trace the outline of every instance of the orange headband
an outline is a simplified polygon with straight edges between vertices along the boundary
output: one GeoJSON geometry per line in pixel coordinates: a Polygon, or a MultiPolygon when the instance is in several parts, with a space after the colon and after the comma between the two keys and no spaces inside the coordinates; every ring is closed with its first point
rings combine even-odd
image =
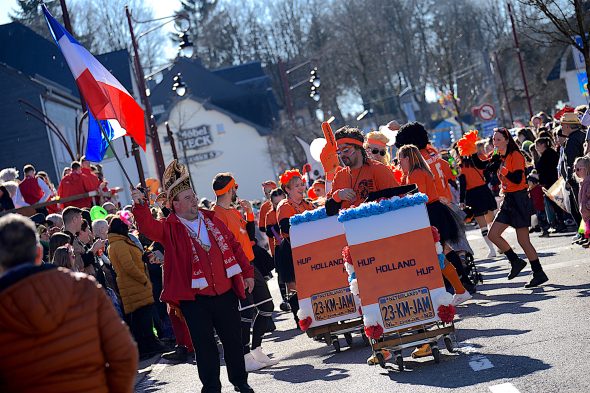
{"type": "Polygon", "coordinates": [[[369,144],[376,145],[384,147],[386,147],[386,143],[376,139],[368,139],[367,142],[369,144]]]}
{"type": "Polygon", "coordinates": [[[347,144],[354,145],[362,147],[363,146],[363,142],[360,141],[352,138],[339,138],[341,139],[337,139],[336,142],[338,146],[339,147],[344,144],[347,144]]]}
{"type": "Polygon", "coordinates": [[[220,196],[225,194],[228,192],[235,186],[237,187],[237,185],[234,179],[232,178],[228,184],[226,186],[219,190],[215,190],[215,192],[216,196],[220,196]]]}

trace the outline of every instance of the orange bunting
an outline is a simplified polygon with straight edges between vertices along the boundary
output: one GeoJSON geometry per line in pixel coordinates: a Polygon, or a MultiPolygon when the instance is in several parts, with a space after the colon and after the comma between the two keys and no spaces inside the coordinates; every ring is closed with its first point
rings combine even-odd
{"type": "Polygon", "coordinates": [[[469,157],[477,152],[476,142],[478,141],[478,130],[471,130],[462,137],[457,143],[459,154],[463,157],[469,157]]]}
{"type": "Polygon", "coordinates": [[[283,186],[289,183],[292,179],[297,177],[302,178],[302,175],[298,169],[291,169],[293,170],[288,170],[283,173],[280,177],[280,182],[283,186]]]}

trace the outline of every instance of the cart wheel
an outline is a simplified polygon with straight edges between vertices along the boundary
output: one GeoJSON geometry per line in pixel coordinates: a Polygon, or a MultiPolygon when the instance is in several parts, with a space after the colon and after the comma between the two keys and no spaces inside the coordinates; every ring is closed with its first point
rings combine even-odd
{"type": "Polygon", "coordinates": [[[341,349],[340,344],[338,339],[335,339],[332,343],[332,344],[334,348],[337,353],[341,352],[341,349]]]}
{"type": "Polygon", "coordinates": [[[446,336],[444,338],[444,343],[446,348],[448,352],[453,353],[455,353],[454,343],[453,342],[451,338],[452,337],[446,336]]]}
{"type": "Polygon", "coordinates": [[[395,362],[398,367],[399,371],[404,371],[404,361],[401,352],[395,355],[395,362]]]}
{"type": "Polygon", "coordinates": [[[351,333],[345,333],[344,336],[346,342],[349,347],[351,347],[353,342],[353,338],[351,333]]]}
{"type": "Polygon", "coordinates": [[[375,355],[381,368],[386,368],[385,359],[383,355],[380,351],[379,351],[375,353],[375,355]]]}
{"type": "Polygon", "coordinates": [[[361,336],[364,344],[366,346],[370,346],[370,340],[364,333],[364,331],[361,336]]]}
{"type": "Polygon", "coordinates": [[[440,363],[440,351],[437,346],[433,346],[431,350],[432,351],[432,355],[436,364],[440,363]]]}

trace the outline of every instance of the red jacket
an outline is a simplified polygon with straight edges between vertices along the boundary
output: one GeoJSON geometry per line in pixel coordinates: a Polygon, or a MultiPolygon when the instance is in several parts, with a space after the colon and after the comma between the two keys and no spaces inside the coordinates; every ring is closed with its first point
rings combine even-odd
{"type": "MultiPolygon", "coordinates": [[[[82,194],[97,190],[97,186],[93,180],[88,176],[84,174],[72,173],[64,177],[61,181],[58,188],[58,194],[60,198],[64,198],[75,195],[82,194]]],[[[73,201],[63,203],[63,207],[74,206],[81,208],[92,206],[92,198],[89,197],[73,201]]]]}
{"type": "Polygon", "coordinates": [[[163,266],[163,290],[160,298],[164,302],[177,306],[181,300],[194,300],[195,295],[212,296],[223,294],[232,288],[239,298],[245,298],[243,278],[254,278],[254,271],[243,251],[240,244],[229,230],[219,219],[214,216],[214,212],[206,210],[199,210],[203,215],[212,220],[214,224],[220,231],[237,260],[242,270],[242,274],[227,278],[221,252],[212,233],[208,232],[211,243],[211,248],[208,254],[200,246],[195,245],[205,276],[209,285],[202,291],[191,287],[192,272],[191,274],[192,251],[191,240],[185,227],[173,213],[160,222],[153,218],[147,204],[142,205],[134,204],[133,212],[139,231],[151,240],[161,243],[165,250],[165,262],[163,266]]]}
{"type": "Polygon", "coordinates": [[[38,179],[35,177],[27,177],[20,183],[19,188],[22,196],[25,202],[31,205],[38,203],[40,199],[45,195],[38,183],[38,179]]]}

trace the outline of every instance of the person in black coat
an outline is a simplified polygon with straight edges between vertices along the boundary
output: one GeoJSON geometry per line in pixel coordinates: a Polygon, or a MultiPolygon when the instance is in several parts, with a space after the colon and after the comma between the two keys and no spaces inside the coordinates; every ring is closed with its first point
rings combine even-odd
{"type": "MultiPolygon", "coordinates": [[[[538,174],[540,186],[549,189],[559,178],[558,168],[559,164],[559,153],[553,148],[553,144],[551,139],[547,137],[540,137],[535,142],[535,147],[540,157],[535,167],[538,174]]],[[[564,211],[556,204],[545,196],[545,209],[548,220],[553,228],[560,232],[565,230],[564,217],[564,211]]]]}

